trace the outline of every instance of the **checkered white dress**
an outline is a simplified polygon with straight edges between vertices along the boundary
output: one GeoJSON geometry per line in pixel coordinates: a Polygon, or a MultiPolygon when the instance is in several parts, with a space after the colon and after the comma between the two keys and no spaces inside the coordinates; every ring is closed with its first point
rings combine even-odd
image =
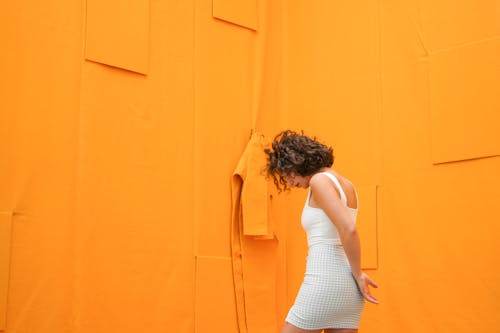
{"type": "MultiPolygon", "coordinates": [[[[337,232],[334,225],[323,210],[309,206],[310,191],[302,213],[302,224],[308,236],[308,252],[305,276],[295,301],[287,316],[286,321],[299,328],[308,329],[349,328],[353,329],[358,328],[360,318],[364,305],[364,300],[352,275],[350,266],[337,232]]],[[[337,179],[330,173],[325,172],[339,190],[342,201],[346,204],[346,197],[337,179]]],[[[357,210],[348,207],[351,215],[355,221],[357,210]]]]}

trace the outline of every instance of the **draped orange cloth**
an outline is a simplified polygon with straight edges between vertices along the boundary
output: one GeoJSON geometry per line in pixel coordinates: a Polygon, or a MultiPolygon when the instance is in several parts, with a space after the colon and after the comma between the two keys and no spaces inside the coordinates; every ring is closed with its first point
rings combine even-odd
{"type": "Polygon", "coordinates": [[[231,251],[233,267],[233,273],[239,330],[243,333],[275,332],[277,328],[276,282],[278,253],[278,241],[275,235],[270,217],[270,195],[268,191],[268,183],[264,174],[266,162],[266,156],[264,152],[264,137],[257,133],[253,133],[232,177],[232,212],[231,235],[231,251]]]}

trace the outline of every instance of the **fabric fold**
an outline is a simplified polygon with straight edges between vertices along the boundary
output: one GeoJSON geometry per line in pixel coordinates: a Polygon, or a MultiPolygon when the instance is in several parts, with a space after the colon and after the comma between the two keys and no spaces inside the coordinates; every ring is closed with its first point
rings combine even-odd
{"type": "Polygon", "coordinates": [[[254,333],[275,332],[277,327],[276,286],[278,251],[278,241],[274,234],[269,212],[270,208],[270,197],[268,191],[268,182],[264,174],[266,160],[264,138],[261,134],[254,132],[237,166],[232,178],[232,212],[231,235],[231,248],[235,294],[239,329],[240,333],[254,333]]]}

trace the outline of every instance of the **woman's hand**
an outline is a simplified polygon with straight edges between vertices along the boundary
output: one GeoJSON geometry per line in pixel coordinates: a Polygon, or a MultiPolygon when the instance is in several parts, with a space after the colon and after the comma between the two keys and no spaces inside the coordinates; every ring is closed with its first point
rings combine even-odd
{"type": "Polygon", "coordinates": [[[370,286],[375,287],[373,288],[378,288],[378,286],[368,275],[363,272],[361,272],[361,274],[357,277],[355,277],[358,286],[360,291],[365,299],[370,302],[376,304],[380,303],[379,302],[371,293],[369,287],[370,286]]]}

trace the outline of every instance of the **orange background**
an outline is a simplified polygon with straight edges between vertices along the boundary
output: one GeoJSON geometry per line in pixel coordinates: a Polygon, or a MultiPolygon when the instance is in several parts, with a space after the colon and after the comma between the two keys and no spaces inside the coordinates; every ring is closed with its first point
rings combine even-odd
{"type": "MultiPolygon", "coordinates": [[[[10,333],[109,332],[237,332],[230,257],[231,177],[253,128],[269,138],[284,128],[301,129],[335,146],[336,168],[359,187],[362,212],[358,221],[363,245],[363,265],[379,284],[380,306],[368,305],[361,322],[361,332],[498,332],[500,325],[498,249],[500,184],[500,1],[494,0],[459,2],[449,0],[395,1],[282,1],[246,0],[146,1],[90,0],[84,1],[50,0],[40,3],[22,0],[5,2],[0,13],[1,60],[0,65],[0,329],[10,333]]],[[[307,244],[298,219],[306,192],[298,191],[276,197],[273,212],[281,231],[276,296],[276,331],[283,320],[302,279],[307,244]]]]}

